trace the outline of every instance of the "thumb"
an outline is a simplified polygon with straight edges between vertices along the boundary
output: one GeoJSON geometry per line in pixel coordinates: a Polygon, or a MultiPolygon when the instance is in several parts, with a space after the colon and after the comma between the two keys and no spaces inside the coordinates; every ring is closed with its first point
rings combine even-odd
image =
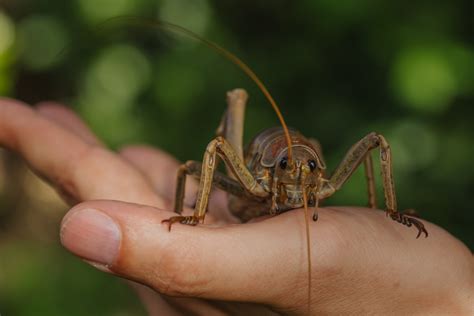
{"type": "Polygon", "coordinates": [[[147,285],[164,294],[178,296],[188,296],[212,299],[262,303],[274,305],[284,305],[282,298],[299,288],[304,291],[307,280],[305,261],[304,236],[301,227],[303,219],[299,216],[281,216],[260,222],[243,225],[232,225],[224,227],[212,227],[204,225],[192,226],[175,224],[169,233],[167,224],[161,224],[162,220],[170,217],[173,213],[146,206],[115,201],[88,201],[75,206],[63,219],[60,235],[62,244],[74,254],[85,259],[100,269],[147,285]]]}

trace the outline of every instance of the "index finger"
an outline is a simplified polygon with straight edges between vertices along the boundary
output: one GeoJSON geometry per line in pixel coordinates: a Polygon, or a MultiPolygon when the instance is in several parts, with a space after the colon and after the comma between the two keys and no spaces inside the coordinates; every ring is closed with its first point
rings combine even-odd
{"type": "Polygon", "coordinates": [[[111,199],[151,205],[163,209],[166,205],[164,200],[155,194],[148,183],[137,170],[117,155],[106,149],[96,145],[88,143],[78,136],[50,120],[45,118],[24,103],[9,99],[0,98],[0,144],[20,154],[31,167],[58,186],[62,193],[76,201],[95,199],[111,199]]]}

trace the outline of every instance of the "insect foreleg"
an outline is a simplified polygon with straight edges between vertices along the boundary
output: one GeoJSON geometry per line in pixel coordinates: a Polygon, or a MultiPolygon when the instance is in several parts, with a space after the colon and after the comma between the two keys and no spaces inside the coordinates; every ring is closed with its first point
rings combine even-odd
{"type": "MultiPolygon", "coordinates": [[[[264,190],[246,167],[230,144],[222,136],[218,136],[208,144],[204,155],[201,172],[199,187],[194,214],[191,216],[176,216],[164,221],[170,223],[179,222],[185,224],[195,225],[204,220],[215,172],[217,166],[218,156],[223,160],[226,165],[232,172],[238,181],[250,195],[263,198],[267,197],[270,194],[264,190]]],[[[181,193],[177,192],[177,197],[182,198],[185,189],[181,188],[181,193]]],[[[179,186],[180,180],[177,181],[179,186]]]]}
{"type": "Polygon", "coordinates": [[[427,236],[428,234],[422,223],[418,220],[412,217],[397,211],[396,198],[392,172],[392,166],[390,146],[382,135],[374,133],[370,133],[353,146],[346,155],[343,160],[327,182],[323,186],[318,194],[319,198],[325,198],[341,188],[342,186],[362,162],[366,159],[371,150],[378,147],[380,151],[380,160],[381,170],[385,200],[387,214],[394,220],[409,227],[413,225],[418,229],[417,239],[423,233],[427,236]]]}

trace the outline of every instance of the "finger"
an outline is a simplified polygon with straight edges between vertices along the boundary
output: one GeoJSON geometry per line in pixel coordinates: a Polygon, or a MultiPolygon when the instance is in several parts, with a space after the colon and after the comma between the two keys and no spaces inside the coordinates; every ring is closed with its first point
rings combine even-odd
{"type": "Polygon", "coordinates": [[[158,294],[154,291],[148,287],[142,285],[135,282],[129,281],[129,285],[133,288],[135,292],[146,309],[147,315],[154,316],[164,315],[173,316],[179,316],[183,314],[180,313],[171,306],[166,300],[166,298],[158,294]]]}
{"type": "MultiPolygon", "coordinates": [[[[110,201],[90,201],[74,207],[62,222],[61,239],[64,246],[77,255],[97,263],[97,267],[147,285],[164,294],[267,304],[280,311],[302,313],[306,311],[307,261],[302,210],[294,210],[257,223],[216,228],[201,226],[174,225],[171,232],[160,222],[166,214],[149,207],[110,201]]],[[[430,234],[429,238],[416,241],[412,230],[386,218],[384,213],[368,209],[336,208],[322,209],[317,223],[311,223],[311,233],[313,261],[313,311],[321,313],[347,314],[357,303],[366,302],[383,310],[395,310],[401,301],[412,302],[413,297],[432,297],[442,299],[461,283],[461,291],[466,291],[466,276],[472,268],[472,255],[468,249],[446,232],[432,224],[424,223],[430,234]],[[445,256],[446,249],[450,249],[450,256],[445,256]],[[426,266],[425,262],[437,262],[426,266]]]]}
{"type": "Polygon", "coordinates": [[[72,110],[65,106],[54,102],[49,101],[47,102],[42,102],[36,105],[35,107],[38,113],[43,116],[55,122],[65,129],[66,129],[74,133],[81,138],[86,142],[92,145],[101,145],[102,143],[94,134],[89,128],[72,110]]]}
{"type": "MultiPolygon", "coordinates": [[[[144,174],[148,178],[159,195],[170,200],[170,206],[174,203],[178,168],[181,164],[173,157],[164,151],[146,146],[127,146],[120,150],[120,154],[144,174]]],[[[228,222],[238,222],[228,211],[227,203],[228,205],[227,193],[219,189],[214,189],[209,204],[210,215],[216,217],[218,220],[228,222]]],[[[193,207],[195,203],[199,183],[192,176],[188,176],[186,180],[185,197],[184,204],[189,207],[193,207]]]]}
{"type": "Polygon", "coordinates": [[[284,215],[259,223],[244,225],[235,225],[222,229],[200,226],[194,227],[176,224],[169,233],[167,225],[160,222],[168,216],[149,207],[111,201],[91,201],[75,206],[63,220],[61,231],[61,240],[64,246],[76,255],[107,267],[111,272],[150,286],[164,294],[170,295],[198,297],[212,299],[266,303],[273,302],[291,287],[300,288],[306,277],[304,238],[302,227],[303,219],[284,215]]]}
{"type": "MultiPolygon", "coordinates": [[[[203,226],[174,225],[170,233],[167,226],[160,224],[165,214],[148,207],[111,201],[90,201],[74,207],[62,222],[61,239],[64,246],[77,255],[96,262],[116,274],[150,286],[160,292],[168,295],[198,297],[210,299],[249,302],[266,304],[280,310],[306,312],[308,275],[307,266],[305,227],[302,210],[294,210],[257,223],[216,228],[203,226]]],[[[335,209],[320,209],[320,216],[317,223],[311,222],[310,240],[312,240],[313,284],[313,301],[318,310],[337,311],[341,315],[340,292],[343,298],[356,302],[354,295],[364,300],[375,299],[372,303],[386,303],[395,297],[405,297],[410,291],[410,283],[423,290],[436,288],[451,271],[456,262],[466,262],[458,256],[442,256],[446,249],[460,248],[458,242],[436,226],[425,223],[431,236],[421,242],[413,237],[413,231],[386,218],[384,213],[366,209],[339,208],[335,209]],[[414,262],[435,262],[442,263],[422,271],[414,268],[414,262]],[[377,274],[380,286],[374,297],[373,274],[377,274]],[[395,287],[386,285],[400,282],[400,276],[409,284],[395,287]],[[355,283],[359,291],[352,290],[355,283]]],[[[454,281],[459,282],[467,270],[465,264],[456,274],[454,281]]],[[[470,252],[461,246],[460,256],[472,258],[470,252]]],[[[443,290],[452,289],[452,283],[443,290]]]]}
{"type": "Polygon", "coordinates": [[[120,200],[148,204],[158,207],[166,207],[166,203],[154,193],[148,183],[137,170],[113,153],[101,147],[89,144],[80,137],[39,114],[23,103],[7,99],[0,99],[0,144],[22,155],[31,167],[55,184],[66,199],[78,201],[103,198],[120,200]]]}
{"type": "MultiPolygon", "coordinates": [[[[174,199],[176,183],[176,176],[180,163],[173,157],[164,151],[146,146],[135,145],[133,146],[126,146],[119,151],[120,155],[132,164],[146,176],[158,194],[169,199],[174,199]]],[[[192,177],[188,177],[186,185],[185,202],[186,205],[191,206],[194,204],[195,198],[197,191],[198,184],[192,177]]]]}

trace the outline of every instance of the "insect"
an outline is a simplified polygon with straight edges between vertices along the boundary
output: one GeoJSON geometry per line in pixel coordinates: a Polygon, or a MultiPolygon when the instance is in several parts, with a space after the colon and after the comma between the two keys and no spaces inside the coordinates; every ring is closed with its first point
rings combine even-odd
{"type": "Polygon", "coordinates": [[[296,130],[288,128],[276,103],[266,87],[252,70],[236,56],[213,42],[205,39],[184,28],[167,22],[160,21],[153,24],[159,27],[183,34],[200,41],[223,55],[243,70],[257,85],[269,101],[279,118],[281,126],[264,130],[256,136],[244,150],[242,143],[245,107],[248,96],[244,90],[238,89],[228,92],[227,97],[228,107],[217,130],[217,136],[207,145],[202,162],[189,161],[179,167],[177,178],[177,183],[174,209],[177,214],[182,214],[186,180],[187,176],[192,176],[200,180],[195,207],[194,214],[189,216],[177,215],[163,221],[171,227],[174,223],[194,225],[204,222],[211,191],[213,184],[229,193],[229,210],[244,222],[263,214],[276,214],[298,208],[304,207],[305,211],[308,263],[308,305],[311,297],[311,263],[308,215],[308,207],[314,207],[313,221],[317,220],[317,209],[320,201],[329,197],[339,190],[360,165],[364,165],[368,186],[369,204],[371,208],[376,208],[373,164],[371,156],[372,151],[378,149],[379,153],[386,212],[391,219],[408,227],[414,226],[418,230],[417,239],[422,233],[427,237],[428,233],[421,221],[412,216],[398,211],[392,172],[392,157],[389,144],[382,135],[375,133],[368,134],[352,146],[337,168],[328,176],[326,166],[319,143],[315,140],[304,136],[296,130]],[[215,171],[220,160],[225,163],[227,174],[215,171]]]}
{"type": "Polygon", "coordinates": [[[390,146],[382,135],[372,132],[353,145],[340,164],[329,177],[325,177],[326,165],[324,161],[319,143],[315,140],[304,136],[296,130],[277,127],[267,129],[258,134],[247,147],[245,153],[242,149],[242,132],[243,122],[242,117],[247,97],[245,90],[237,89],[227,93],[228,108],[218,129],[218,136],[208,144],[202,162],[189,161],[181,166],[178,172],[175,205],[175,212],[182,213],[186,175],[196,176],[200,181],[194,215],[189,216],[174,216],[164,221],[171,224],[176,222],[193,225],[203,222],[205,215],[212,184],[230,193],[229,208],[234,215],[244,221],[266,214],[275,214],[306,206],[316,207],[312,220],[317,221],[317,207],[320,201],[332,195],[339,190],[357,168],[363,163],[368,183],[369,199],[369,206],[376,209],[372,159],[370,155],[372,150],[379,149],[381,169],[387,214],[392,219],[408,227],[415,226],[418,231],[417,238],[423,233],[428,236],[423,224],[416,218],[397,211],[396,200],[393,178],[390,146]],[[224,161],[228,170],[228,176],[216,171],[218,157],[224,161]],[[290,146],[287,142],[285,133],[289,134],[290,146]]]}
{"type": "MultiPolygon", "coordinates": [[[[211,189],[213,184],[229,193],[229,210],[243,221],[265,214],[275,214],[297,208],[305,207],[308,266],[308,305],[311,300],[311,258],[307,210],[308,206],[314,207],[313,221],[317,221],[317,208],[319,201],[332,195],[343,185],[360,164],[364,163],[368,183],[370,207],[375,208],[375,188],[373,178],[373,167],[370,152],[378,148],[380,152],[380,159],[387,214],[394,220],[409,227],[413,225],[418,229],[417,239],[423,232],[427,238],[428,233],[423,224],[417,219],[397,211],[392,171],[390,146],[382,135],[371,133],[364,137],[351,148],[343,160],[330,177],[325,177],[326,167],[318,141],[307,138],[294,129],[287,129],[279,127],[267,129],[257,135],[250,143],[244,153],[242,145],[243,115],[247,96],[245,90],[237,89],[227,93],[228,108],[218,129],[218,136],[209,143],[204,154],[203,162],[188,161],[178,169],[175,203],[175,213],[182,213],[186,179],[189,174],[200,180],[194,214],[190,216],[175,216],[163,221],[169,224],[169,230],[172,224],[177,222],[190,225],[195,225],[204,221],[211,189]],[[226,165],[228,174],[224,175],[216,170],[219,157],[226,165]],[[287,142],[285,132],[290,138],[290,146],[287,142]]],[[[310,314],[310,305],[307,312],[310,314]]]]}

